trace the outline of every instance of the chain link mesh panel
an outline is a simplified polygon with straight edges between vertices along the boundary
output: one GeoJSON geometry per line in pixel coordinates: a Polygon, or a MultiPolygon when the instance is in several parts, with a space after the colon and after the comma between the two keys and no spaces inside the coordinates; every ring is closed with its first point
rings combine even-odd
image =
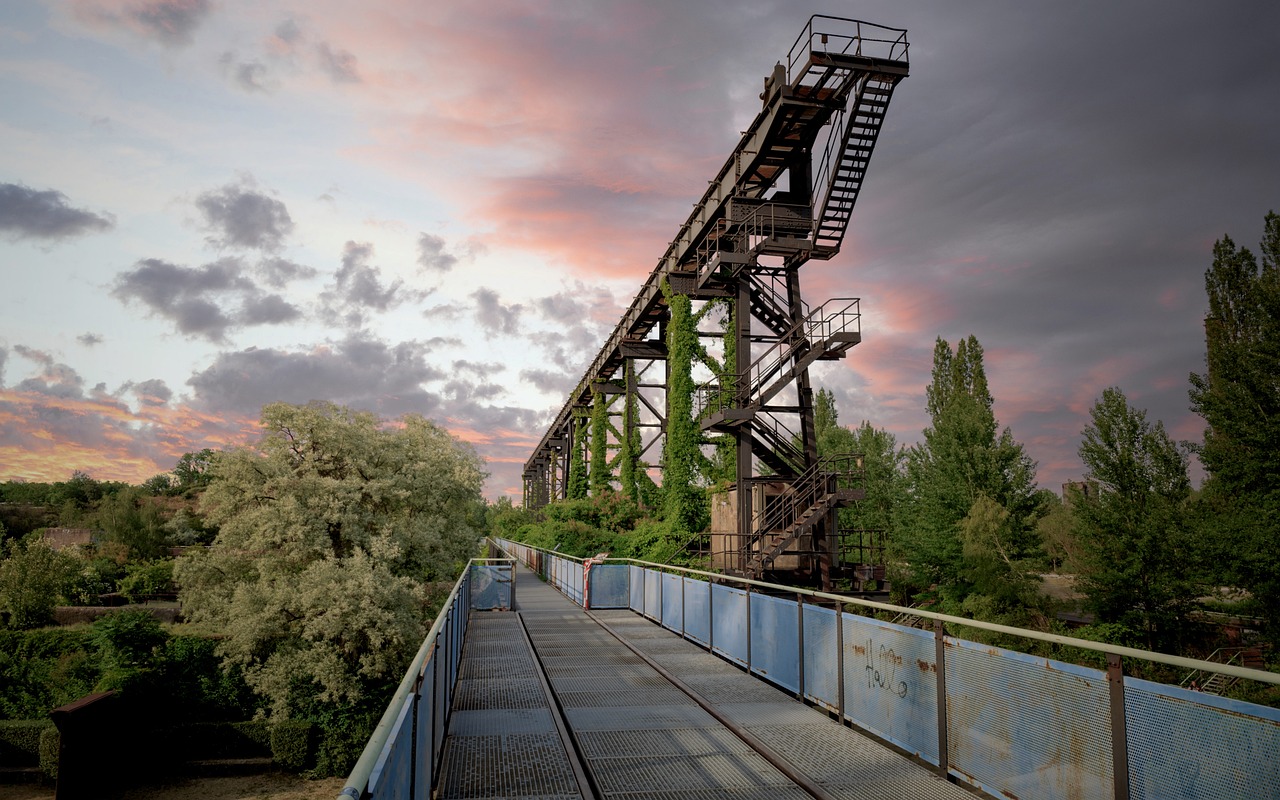
{"type": "Polygon", "coordinates": [[[845,714],[855,724],[934,764],[938,764],[937,719],[937,669],[933,634],[845,612],[842,623],[844,642],[845,714]]]}

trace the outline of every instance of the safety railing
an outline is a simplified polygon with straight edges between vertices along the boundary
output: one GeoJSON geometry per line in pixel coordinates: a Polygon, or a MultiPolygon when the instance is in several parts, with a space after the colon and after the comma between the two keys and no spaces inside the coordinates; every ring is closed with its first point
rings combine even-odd
{"type": "Polygon", "coordinates": [[[823,15],[812,15],[788,53],[787,66],[788,81],[794,81],[801,76],[813,53],[817,52],[870,57],[908,63],[909,44],[906,38],[907,31],[860,21],[823,15]]]}
{"type": "Polygon", "coordinates": [[[515,562],[513,558],[472,559],[464,569],[415,656],[341,791],[338,800],[382,800],[386,798],[429,800],[431,791],[439,766],[469,614],[472,610],[512,609],[515,597],[515,562]]]}
{"type": "MultiPolygon", "coordinates": [[[[996,796],[1051,798],[1180,798],[1272,796],[1280,781],[1280,710],[1145,680],[1124,674],[1125,659],[1189,669],[1209,669],[1280,686],[1280,674],[1207,662],[819,592],[630,559],[609,559],[589,570],[592,582],[600,568],[627,569],[627,607],[731,662],[930,764],[941,774],[996,796]],[[947,626],[963,626],[1092,652],[1107,661],[1104,670],[1028,655],[947,635],[947,626]],[[926,621],[927,630],[873,618],[877,610],[926,621]]],[[[552,584],[580,587],[571,574],[584,572],[581,560],[502,540],[498,543],[522,561],[554,560],[552,584]]]]}

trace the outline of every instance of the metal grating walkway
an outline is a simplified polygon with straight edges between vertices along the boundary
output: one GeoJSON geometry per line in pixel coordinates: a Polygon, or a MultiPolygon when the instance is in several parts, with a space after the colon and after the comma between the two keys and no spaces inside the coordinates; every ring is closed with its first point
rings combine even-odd
{"type": "Polygon", "coordinates": [[[807,800],[814,797],[613,635],[622,638],[713,706],[713,710],[744,730],[831,798],[909,800],[920,798],[972,798],[972,794],[717,657],[630,611],[583,611],[521,566],[516,603],[518,613],[475,612],[467,635],[443,759],[440,798],[589,798],[573,768],[579,753],[596,794],[610,798],[668,798],[672,800],[807,800]],[[561,712],[572,737],[568,749],[557,730],[555,714],[561,712]],[[539,673],[539,661],[560,709],[552,708],[539,673]],[[614,632],[595,622],[593,614],[614,632]]]}

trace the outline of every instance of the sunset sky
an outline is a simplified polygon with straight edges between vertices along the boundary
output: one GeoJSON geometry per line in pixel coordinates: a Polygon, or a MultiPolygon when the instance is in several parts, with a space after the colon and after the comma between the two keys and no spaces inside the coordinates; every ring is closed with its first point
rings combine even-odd
{"type": "Polygon", "coordinates": [[[896,91],[841,255],[803,268],[805,298],[862,297],[863,341],[846,360],[815,369],[815,382],[834,391],[843,424],[869,420],[907,444],[920,440],[933,342],[975,334],[984,346],[997,415],[1039,464],[1038,482],[1049,489],[1080,475],[1079,434],[1104,387],[1116,385],[1181,439],[1200,439],[1203,422],[1188,411],[1187,374],[1203,368],[1204,275],[1214,240],[1226,234],[1255,249],[1266,211],[1280,208],[1280,4],[1255,2],[1189,3],[834,2],[585,0],[53,0],[0,5],[0,479],[64,480],[77,468],[97,478],[137,482],[172,468],[182,452],[252,442],[263,403],[325,399],[394,417],[419,412],[473,443],[489,463],[488,496],[520,495],[521,464],[757,110],[763,80],[814,12],[909,29],[911,74],[896,91]]]}

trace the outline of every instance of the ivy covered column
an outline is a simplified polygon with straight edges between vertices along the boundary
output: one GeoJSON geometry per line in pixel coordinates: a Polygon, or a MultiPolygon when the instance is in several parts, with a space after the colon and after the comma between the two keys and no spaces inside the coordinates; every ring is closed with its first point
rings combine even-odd
{"type": "Polygon", "coordinates": [[[591,494],[597,496],[612,488],[612,476],[609,464],[607,435],[608,429],[608,412],[604,392],[593,391],[593,398],[590,422],[591,429],[590,486],[591,494]]]}
{"type": "Polygon", "coordinates": [[[689,297],[673,291],[665,280],[661,286],[671,312],[666,334],[668,341],[667,423],[663,462],[663,484],[666,518],[679,530],[691,532],[698,514],[693,484],[700,440],[699,431],[693,419],[692,400],[694,389],[692,366],[697,347],[697,336],[689,297]]]}

